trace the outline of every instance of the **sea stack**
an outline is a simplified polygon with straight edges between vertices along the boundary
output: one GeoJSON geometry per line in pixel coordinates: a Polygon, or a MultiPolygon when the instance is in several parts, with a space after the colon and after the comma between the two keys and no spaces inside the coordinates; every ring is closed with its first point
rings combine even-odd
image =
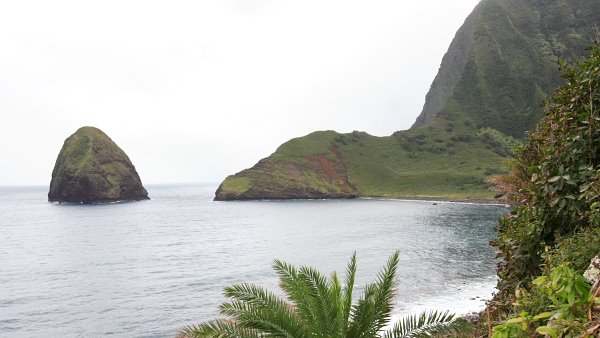
{"type": "Polygon", "coordinates": [[[98,128],[86,126],[79,129],[72,135],[66,139],[56,161],[53,171],[48,196],[48,201],[79,203],[95,203],[119,201],[144,200],[149,199],[148,195],[133,164],[123,150],[104,133],[98,128]]]}

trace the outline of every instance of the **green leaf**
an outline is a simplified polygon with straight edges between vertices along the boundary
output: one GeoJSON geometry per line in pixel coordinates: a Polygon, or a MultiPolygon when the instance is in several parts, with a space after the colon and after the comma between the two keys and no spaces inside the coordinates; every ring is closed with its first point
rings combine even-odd
{"type": "Polygon", "coordinates": [[[523,319],[525,318],[519,317],[515,318],[512,318],[506,321],[507,324],[521,323],[525,320],[523,319]]]}
{"type": "Polygon", "coordinates": [[[573,304],[575,303],[575,294],[573,293],[569,293],[568,296],[568,303],[572,305],[573,304]]]}
{"type": "Polygon", "coordinates": [[[412,315],[404,318],[397,322],[392,329],[387,331],[381,336],[376,333],[365,337],[401,338],[407,338],[449,336],[454,336],[457,334],[462,337],[467,335],[472,329],[472,325],[467,321],[461,318],[457,318],[447,312],[440,312],[435,311],[431,312],[424,312],[419,315],[412,315]]]}
{"type": "Polygon", "coordinates": [[[556,329],[548,327],[549,326],[541,326],[536,329],[536,332],[541,334],[548,335],[549,335],[554,338],[557,337],[557,333],[556,329]]]}
{"type": "Polygon", "coordinates": [[[544,312],[532,317],[536,320],[547,318],[552,316],[554,314],[551,312],[544,312]]]}

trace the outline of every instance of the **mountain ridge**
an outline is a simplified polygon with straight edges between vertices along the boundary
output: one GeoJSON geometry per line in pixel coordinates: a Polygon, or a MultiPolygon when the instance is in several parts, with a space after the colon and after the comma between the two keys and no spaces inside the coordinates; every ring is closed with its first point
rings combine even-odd
{"type": "Polygon", "coordinates": [[[411,128],[386,137],[376,137],[360,132],[341,134],[333,132],[317,132],[286,142],[271,155],[261,160],[258,165],[227,177],[216,192],[215,200],[255,199],[348,198],[359,196],[388,197],[424,197],[458,199],[492,199],[495,195],[488,190],[487,178],[502,171],[501,163],[512,154],[513,145],[542,117],[541,102],[561,83],[557,64],[558,58],[577,59],[585,55],[585,48],[597,35],[600,19],[592,13],[600,13],[600,0],[558,0],[550,4],[539,0],[483,0],[475,8],[458,31],[442,61],[438,72],[427,95],[423,110],[411,128]],[[337,156],[329,149],[335,149],[345,160],[337,162],[340,171],[348,174],[337,181],[328,180],[325,167],[310,164],[312,156],[322,156],[333,159],[337,156]],[[286,171],[286,167],[294,166],[299,171],[286,171]],[[342,190],[342,186],[354,187],[354,190],[342,190]]]}

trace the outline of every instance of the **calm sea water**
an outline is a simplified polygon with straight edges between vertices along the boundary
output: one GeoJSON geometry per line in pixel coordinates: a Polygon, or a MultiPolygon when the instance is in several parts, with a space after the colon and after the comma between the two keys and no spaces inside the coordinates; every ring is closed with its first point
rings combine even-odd
{"type": "Polygon", "coordinates": [[[64,336],[171,337],[183,326],[216,318],[218,304],[225,300],[222,294],[223,287],[239,282],[252,282],[277,291],[276,277],[271,267],[273,259],[278,258],[297,265],[310,265],[328,273],[338,270],[342,276],[351,253],[357,252],[359,286],[372,280],[394,250],[401,250],[396,316],[428,308],[447,309],[463,313],[482,307],[484,298],[491,296],[495,285],[495,252],[487,243],[493,238],[498,216],[506,210],[498,206],[370,199],[319,201],[212,202],[215,186],[150,186],[148,190],[153,199],[149,201],[103,205],[61,205],[46,202],[46,188],[0,188],[0,337],[17,337],[64,336]]]}

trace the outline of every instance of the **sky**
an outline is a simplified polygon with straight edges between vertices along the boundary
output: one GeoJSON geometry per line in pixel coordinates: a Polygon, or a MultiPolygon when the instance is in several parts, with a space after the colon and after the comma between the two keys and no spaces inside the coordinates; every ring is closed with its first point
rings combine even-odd
{"type": "Polygon", "coordinates": [[[285,141],[317,130],[364,131],[383,137],[409,128],[421,111],[426,94],[452,38],[479,0],[360,1],[346,0],[312,0],[294,1],[274,0],[168,1],[134,0],[72,1],[20,0],[0,2],[0,185],[49,185],[54,164],[64,140],[81,126],[90,125],[102,129],[128,154],[145,184],[208,182],[217,183],[229,175],[250,167],[273,152],[285,141]]]}

